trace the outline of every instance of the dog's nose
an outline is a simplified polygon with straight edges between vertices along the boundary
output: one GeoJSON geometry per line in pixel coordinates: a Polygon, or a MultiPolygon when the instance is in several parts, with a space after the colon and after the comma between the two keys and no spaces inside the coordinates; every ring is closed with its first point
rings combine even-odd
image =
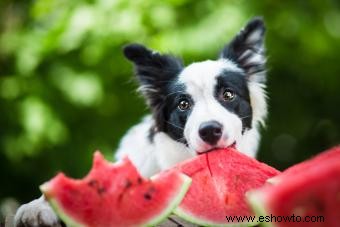
{"type": "Polygon", "coordinates": [[[199,130],[199,134],[202,140],[207,143],[211,145],[215,145],[221,137],[222,135],[222,131],[223,127],[219,122],[215,121],[208,121],[210,122],[205,122],[200,125],[199,130]]]}

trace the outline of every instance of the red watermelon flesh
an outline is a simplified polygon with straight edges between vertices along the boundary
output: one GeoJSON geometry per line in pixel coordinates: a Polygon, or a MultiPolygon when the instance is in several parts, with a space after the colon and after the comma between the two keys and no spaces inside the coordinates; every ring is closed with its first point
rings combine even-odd
{"type": "MultiPolygon", "coordinates": [[[[296,172],[285,175],[283,180],[277,181],[275,185],[267,185],[263,188],[248,193],[248,199],[257,214],[270,217],[271,222],[266,225],[281,227],[292,227],[296,226],[307,227],[322,227],[320,226],[334,227],[339,226],[340,220],[340,157],[326,158],[323,153],[321,157],[317,157],[300,164],[295,168],[296,172]],[[314,167],[310,166],[310,163],[313,163],[314,167]],[[286,217],[286,221],[281,220],[286,217]],[[300,172],[297,168],[301,168],[300,172]]],[[[334,149],[330,154],[333,154],[334,149]]]]}
{"type": "Polygon", "coordinates": [[[310,159],[297,164],[290,167],[284,171],[280,174],[268,180],[268,182],[274,184],[282,180],[289,179],[289,178],[297,173],[307,172],[311,169],[315,168],[317,166],[321,163],[322,163],[334,160],[340,160],[340,146],[337,146],[325,151],[310,159]]]}
{"type": "Polygon", "coordinates": [[[113,164],[106,161],[100,153],[96,152],[94,156],[94,164],[89,174],[84,178],[80,180],[72,179],[67,177],[61,173],[48,182],[41,186],[41,190],[54,209],[66,223],[69,226],[110,227],[124,227],[154,225],[158,223],[168,216],[175,207],[180,203],[190,184],[191,179],[177,171],[166,171],[149,179],[142,178],[128,158],[123,159],[121,162],[113,164]]]}
{"type": "MultiPolygon", "coordinates": [[[[258,188],[264,185],[267,179],[278,174],[279,171],[267,165],[245,155],[232,148],[221,149],[200,155],[190,160],[180,164],[175,167],[185,174],[192,178],[192,183],[188,191],[179,207],[175,209],[174,213],[183,218],[199,225],[209,225],[213,226],[235,224],[227,221],[226,216],[236,216],[250,215],[251,211],[246,202],[245,198],[245,194],[248,190],[258,188]]],[[[248,223],[252,225],[257,223],[248,223]]]]}

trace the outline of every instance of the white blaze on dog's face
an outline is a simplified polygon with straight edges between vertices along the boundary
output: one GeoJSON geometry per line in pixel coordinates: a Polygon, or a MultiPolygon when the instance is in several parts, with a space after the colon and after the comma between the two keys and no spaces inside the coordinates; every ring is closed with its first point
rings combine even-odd
{"type": "Polygon", "coordinates": [[[188,100],[190,107],[187,111],[190,111],[187,121],[184,128],[184,136],[189,147],[197,153],[202,153],[217,147],[223,148],[231,145],[241,138],[242,134],[242,118],[250,117],[251,113],[250,105],[244,105],[245,116],[241,116],[231,110],[227,107],[230,103],[236,101],[237,90],[237,85],[240,87],[238,89],[245,89],[242,93],[248,93],[246,86],[238,84],[232,84],[232,81],[229,81],[229,85],[225,84],[221,84],[222,79],[228,80],[231,75],[238,77],[244,77],[242,70],[229,60],[224,59],[216,61],[210,60],[198,63],[194,63],[185,68],[179,75],[179,82],[184,84],[185,90],[190,100],[188,100]],[[229,98],[226,93],[234,97],[229,98]]]}
{"type": "Polygon", "coordinates": [[[127,45],[124,50],[125,56],[135,64],[136,76],[140,83],[140,90],[144,95],[152,111],[155,124],[150,131],[150,142],[157,132],[163,132],[175,143],[179,143],[187,146],[189,151],[201,153],[217,147],[226,147],[236,143],[237,148],[245,148],[244,153],[254,156],[259,137],[257,126],[264,121],[266,114],[265,83],[264,26],[262,19],[257,18],[252,20],[223,49],[219,59],[194,63],[184,67],[180,59],[173,56],[152,51],[139,44],[127,45]],[[251,147],[250,152],[246,151],[247,147],[251,147]]]}

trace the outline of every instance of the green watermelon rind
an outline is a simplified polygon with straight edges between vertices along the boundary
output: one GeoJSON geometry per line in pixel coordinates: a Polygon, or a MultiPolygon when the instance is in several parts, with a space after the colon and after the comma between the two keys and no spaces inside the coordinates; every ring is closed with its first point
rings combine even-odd
{"type": "Polygon", "coordinates": [[[57,200],[54,199],[48,196],[49,195],[45,193],[48,192],[50,187],[48,182],[40,186],[40,191],[42,192],[49,203],[54,211],[57,213],[58,217],[62,220],[70,227],[86,227],[86,225],[81,223],[80,222],[73,219],[63,211],[62,207],[57,200]]]}
{"type": "MultiPolygon", "coordinates": [[[[164,211],[153,219],[148,222],[145,226],[154,226],[160,223],[166,219],[181,202],[185,196],[185,195],[189,189],[190,185],[191,185],[192,179],[186,175],[181,173],[180,172],[180,176],[183,181],[183,184],[176,196],[164,211]]],[[[151,180],[153,180],[159,176],[157,175],[153,177],[151,177],[151,180]]]]}
{"type": "MultiPolygon", "coordinates": [[[[154,226],[160,223],[168,217],[172,212],[180,203],[183,199],[191,184],[192,179],[184,174],[179,173],[180,178],[183,182],[181,187],[179,188],[179,192],[173,194],[177,195],[175,196],[164,210],[164,211],[143,225],[144,226],[154,226]]],[[[67,225],[67,226],[74,227],[86,227],[86,224],[80,223],[81,222],[75,220],[65,213],[61,207],[62,207],[56,199],[51,198],[45,193],[49,191],[49,183],[46,183],[42,185],[41,184],[40,189],[45,196],[45,197],[48,201],[53,209],[57,214],[67,225]]],[[[151,177],[152,180],[157,178],[159,176],[157,175],[153,177],[151,177]]]]}
{"type": "MultiPolygon", "coordinates": [[[[264,196],[262,192],[257,190],[252,190],[254,191],[248,191],[246,194],[246,199],[248,203],[257,217],[261,216],[265,216],[269,214],[268,213],[264,205],[264,196]]],[[[261,222],[260,225],[263,226],[269,227],[273,227],[273,225],[269,222],[261,222]]]]}
{"type": "Polygon", "coordinates": [[[216,227],[237,227],[254,226],[258,224],[257,222],[251,222],[233,223],[227,224],[215,223],[204,219],[196,218],[192,215],[181,208],[179,207],[178,207],[172,212],[181,218],[187,221],[201,226],[216,227]]]}

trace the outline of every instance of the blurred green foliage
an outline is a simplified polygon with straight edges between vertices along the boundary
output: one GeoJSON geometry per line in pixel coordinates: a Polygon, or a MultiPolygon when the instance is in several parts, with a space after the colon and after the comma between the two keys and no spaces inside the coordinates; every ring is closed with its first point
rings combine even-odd
{"type": "Polygon", "coordinates": [[[132,67],[121,55],[121,46],[129,42],[139,42],[161,51],[169,52],[182,56],[186,63],[216,57],[220,49],[245,23],[248,19],[256,15],[263,15],[268,28],[267,43],[269,62],[268,88],[270,112],[267,128],[263,132],[263,138],[259,158],[281,169],[297,162],[340,142],[340,74],[340,1],[268,1],[233,0],[225,1],[167,0],[163,1],[89,0],[85,1],[49,0],[1,0],[0,5],[0,166],[2,181],[0,189],[0,200],[6,197],[15,197],[21,202],[26,202],[39,195],[38,185],[52,177],[59,169],[76,178],[83,175],[89,170],[93,150],[100,149],[110,160],[121,136],[148,111],[142,99],[135,93],[136,84],[131,80],[132,67]]]}

